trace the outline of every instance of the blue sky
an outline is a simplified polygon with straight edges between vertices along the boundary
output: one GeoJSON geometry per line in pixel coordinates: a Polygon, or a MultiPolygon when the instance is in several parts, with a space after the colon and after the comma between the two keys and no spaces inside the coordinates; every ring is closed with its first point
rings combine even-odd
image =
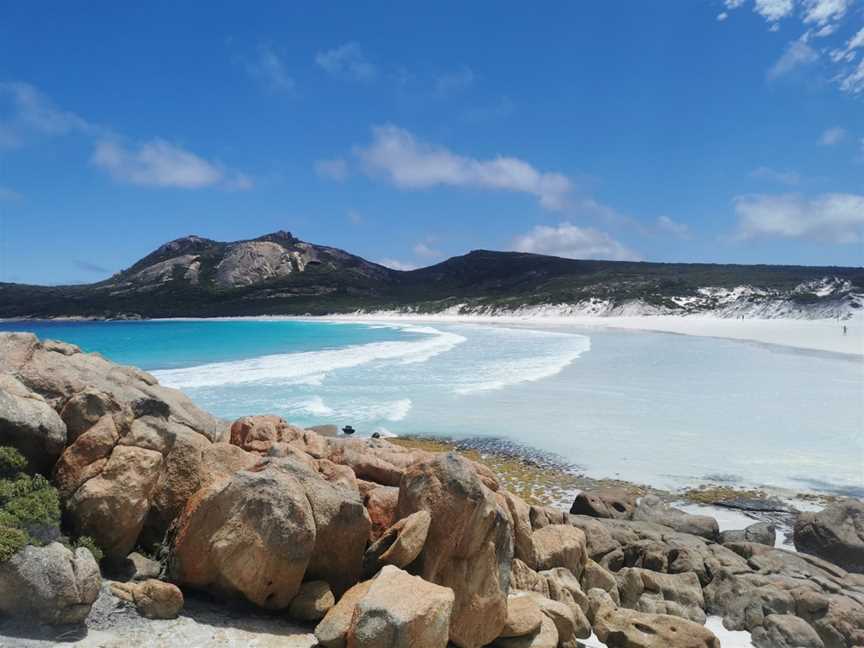
{"type": "Polygon", "coordinates": [[[220,240],[248,238],[287,228],[304,240],[337,246],[395,267],[423,266],[472,249],[519,249],[574,257],[679,261],[856,265],[864,263],[864,18],[863,0],[666,0],[662,2],[460,3],[204,3],[26,2],[0,2],[0,281],[47,283],[95,281],[123,268],[167,240],[193,233],[220,240]]]}

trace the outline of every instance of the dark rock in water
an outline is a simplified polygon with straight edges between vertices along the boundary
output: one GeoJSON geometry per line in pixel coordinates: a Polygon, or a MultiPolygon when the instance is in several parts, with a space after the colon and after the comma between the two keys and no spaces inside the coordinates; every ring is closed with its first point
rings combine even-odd
{"type": "Polygon", "coordinates": [[[381,436],[379,432],[375,432],[370,436],[374,439],[379,439],[381,436]]]}
{"type": "Polygon", "coordinates": [[[636,507],[636,497],[623,489],[611,488],[592,491],[583,491],[577,495],[570,509],[570,514],[585,515],[602,518],[629,519],[636,507]]]}
{"type": "Polygon", "coordinates": [[[795,509],[780,500],[772,498],[768,499],[750,498],[738,498],[729,500],[719,500],[712,503],[714,506],[752,512],[775,513],[794,513],[795,509]]]}
{"type": "Polygon", "coordinates": [[[850,499],[830,506],[817,513],[801,513],[794,526],[794,542],[797,550],[805,553],[812,554],[837,565],[850,572],[864,573],[864,502],[850,499]]]}
{"type": "Polygon", "coordinates": [[[342,428],[342,432],[347,435],[351,435],[355,433],[355,429],[351,426],[347,425],[342,428]]]}
{"type": "Polygon", "coordinates": [[[748,542],[761,544],[771,546],[775,546],[776,536],[776,530],[773,524],[765,522],[760,522],[749,526],[742,530],[730,530],[721,532],[720,537],[721,544],[748,542]]]}

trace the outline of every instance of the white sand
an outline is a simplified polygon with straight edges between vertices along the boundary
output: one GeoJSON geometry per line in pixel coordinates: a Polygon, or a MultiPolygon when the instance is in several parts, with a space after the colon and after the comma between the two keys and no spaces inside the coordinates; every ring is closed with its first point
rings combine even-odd
{"type": "Polygon", "coordinates": [[[748,341],[815,351],[837,353],[864,357],[864,318],[855,318],[839,322],[835,319],[804,320],[800,319],[735,319],[706,316],[677,316],[655,315],[625,316],[544,315],[539,313],[501,316],[442,314],[408,314],[393,312],[330,316],[325,319],[361,321],[411,321],[510,324],[559,327],[573,326],[585,328],[611,328],[662,332],[748,341]],[[845,325],[848,332],[844,335],[841,328],[845,325]]]}

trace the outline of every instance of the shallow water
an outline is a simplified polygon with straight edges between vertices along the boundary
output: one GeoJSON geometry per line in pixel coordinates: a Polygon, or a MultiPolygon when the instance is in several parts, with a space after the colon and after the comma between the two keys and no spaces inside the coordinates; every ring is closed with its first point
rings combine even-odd
{"type": "Polygon", "coordinates": [[[519,328],[463,324],[352,324],[315,321],[180,321],[131,323],[28,323],[15,326],[70,341],[121,362],[134,363],[153,372],[163,383],[183,389],[203,407],[227,419],[251,413],[277,413],[301,425],[324,423],[351,424],[362,434],[381,433],[506,437],[559,455],[594,477],[615,477],[670,488],[708,482],[864,494],[864,364],[861,360],[718,339],[642,332],[519,328]]]}

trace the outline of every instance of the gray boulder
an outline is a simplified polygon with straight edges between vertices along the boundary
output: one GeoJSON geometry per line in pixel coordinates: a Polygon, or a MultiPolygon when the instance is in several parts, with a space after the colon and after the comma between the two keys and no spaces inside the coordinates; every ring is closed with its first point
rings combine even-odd
{"type": "Polygon", "coordinates": [[[636,507],[636,496],[623,489],[613,488],[584,491],[576,496],[570,510],[570,514],[584,515],[602,518],[629,519],[636,507]]]}
{"type": "Polygon", "coordinates": [[[0,612],[7,615],[21,617],[48,624],[77,624],[83,622],[99,594],[101,581],[98,565],[89,550],[79,548],[73,552],[59,542],[42,547],[27,546],[0,565],[0,612]]]}
{"type": "Polygon", "coordinates": [[[704,602],[703,593],[698,577],[692,572],[677,574],[665,574],[637,568],[624,568],[617,574],[618,588],[622,607],[653,614],[664,614],[680,617],[701,624],[705,624],[704,602]]]}
{"type": "Polygon", "coordinates": [[[703,537],[709,540],[716,541],[719,535],[719,527],[716,519],[709,516],[692,515],[668,505],[657,496],[649,495],[642,498],[633,513],[633,520],[637,521],[650,522],[668,527],[683,533],[687,533],[703,537]]]}
{"type": "Polygon", "coordinates": [[[776,530],[773,524],[765,522],[760,522],[751,525],[742,530],[728,530],[720,533],[720,543],[725,544],[744,542],[748,542],[762,544],[773,547],[776,541],[776,530]]]}
{"type": "Polygon", "coordinates": [[[30,468],[45,473],[49,472],[65,447],[67,435],[66,427],[57,412],[38,394],[29,389],[12,375],[0,374],[0,445],[16,447],[27,460],[30,468]]]}
{"type": "Polygon", "coordinates": [[[792,615],[768,615],[763,625],[755,630],[752,634],[753,643],[758,648],[824,648],[824,643],[815,630],[807,622],[800,618],[792,615]]]}
{"type": "Polygon", "coordinates": [[[864,502],[850,499],[832,505],[817,513],[801,513],[794,526],[794,543],[798,551],[814,555],[838,565],[844,569],[856,573],[864,573],[864,502]]]}

